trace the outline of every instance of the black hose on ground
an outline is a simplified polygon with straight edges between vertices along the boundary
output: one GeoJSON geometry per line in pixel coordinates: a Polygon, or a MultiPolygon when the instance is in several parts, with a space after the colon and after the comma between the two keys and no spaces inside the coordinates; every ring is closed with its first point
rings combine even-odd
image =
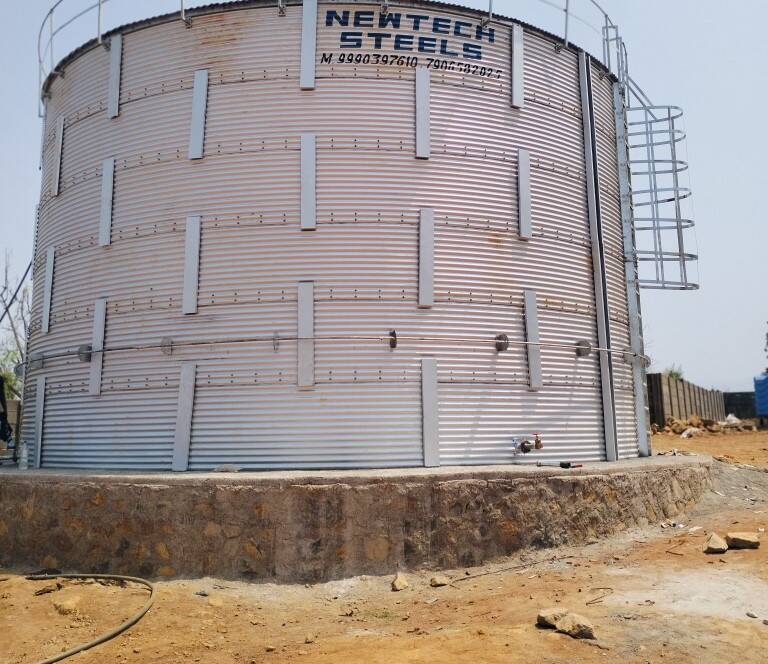
{"type": "Polygon", "coordinates": [[[54,580],[59,578],[82,579],[103,579],[137,583],[148,588],[150,592],[149,598],[142,608],[135,614],[117,627],[89,642],[78,646],[41,661],[39,664],[51,664],[67,658],[103,643],[122,633],[140,620],[149,610],[153,604],[155,588],[151,582],[141,578],[121,575],[101,574],[36,574],[25,577],[26,579],[35,581],[42,580],[54,580]]]}

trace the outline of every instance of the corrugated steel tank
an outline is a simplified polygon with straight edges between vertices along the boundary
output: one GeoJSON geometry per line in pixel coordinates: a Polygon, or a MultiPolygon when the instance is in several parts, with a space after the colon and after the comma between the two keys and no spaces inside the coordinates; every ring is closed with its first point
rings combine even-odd
{"type": "Polygon", "coordinates": [[[628,310],[617,152],[614,80],[601,64],[537,29],[497,17],[486,25],[480,12],[429,2],[402,2],[382,16],[380,4],[308,2],[278,11],[276,5],[254,2],[196,10],[189,28],[175,15],[127,26],[67,57],[48,81],[34,268],[33,315],[23,431],[36,464],[51,468],[210,469],[227,462],[245,468],[339,468],[501,463],[515,462],[514,440],[540,432],[545,445],[525,461],[598,460],[639,455],[628,310]]]}

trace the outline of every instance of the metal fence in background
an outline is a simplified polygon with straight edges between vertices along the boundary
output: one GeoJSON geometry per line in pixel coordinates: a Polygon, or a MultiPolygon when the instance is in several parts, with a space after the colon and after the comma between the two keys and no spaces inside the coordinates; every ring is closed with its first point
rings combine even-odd
{"type": "Polygon", "coordinates": [[[725,419],[726,415],[723,392],[716,390],[709,390],[684,380],[671,377],[663,373],[647,374],[649,407],[651,422],[663,428],[667,418],[686,419],[694,415],[707,419],[721,421],[725,419]]]}

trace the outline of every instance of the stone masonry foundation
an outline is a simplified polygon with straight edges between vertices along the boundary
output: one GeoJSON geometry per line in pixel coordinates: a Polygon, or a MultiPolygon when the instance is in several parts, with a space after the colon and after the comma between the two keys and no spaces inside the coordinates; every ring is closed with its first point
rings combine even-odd
{"type": "Polygon", "coordinates": [[[510,466],[370,471],[237,473],[133,474],[32,471],[0,471],[0,564],[31,571],[45,567],[66,571],[122,573],[154,578],[209,576],[287,582],[314,582],[355,575],[389,573],[398,568],[448,568],[474,565],[524,549],[573,544],[673,517],[698,499],[711,485],[711,467],[708,459],[689,457],[655,457],[567,470],[510,466]]]}

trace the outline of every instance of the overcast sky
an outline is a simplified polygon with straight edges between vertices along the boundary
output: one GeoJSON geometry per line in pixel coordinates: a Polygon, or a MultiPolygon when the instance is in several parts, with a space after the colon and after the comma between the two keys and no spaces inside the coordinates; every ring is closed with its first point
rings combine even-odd
{"type": "MultiPolygon", "coordinates": [[[[701,385],[727,390],[752,390],[752,377],[768,365],[763,349],[768,317],[768,227],[765,221],[765,198],[768,193],[768,141],[765,128],[766,82],[768,3],[763,0],[733,0],[726,5],[718,0],[603,0],[602,4],[620,28],[628,47],[631,74],[656,104],[674,104],[684,107],[694,200],[701,289],[695,292],[643,292],[643,306],[646,347],[658,371],[674,364],[681,365],[686,378],[701,385]]],[[[0,244],[12,252],[12,270],[20,275],[31,256],[34,212],[39,192],[38,159],[41,127],[37,115],[37,31],[52,0],[26,0],[4,15],[0,30],[0,94],[0,244]]],[[[112,0],[105,8],[105,27],[177,9],[178,0],[112,0]]],[[[556,31],[562,17],[539,0],[495,0],[494,10],[556,31]]],[[[570,27],[573,40],[599,56],[597,35],[575,20],[570,27]]],[[[95,25],[82,22],[67,33],[67,46],[73,46],[93,36],[95,25]]],[[[571,0],[571,6],[586,18],[593,18],[588,0],[571,0]]],[[[63,7],[83,7],[93,0],[64,0],[63,7]]],[[[470,6],[483,7],[483,2],[465,2],[470,6]]]]}

